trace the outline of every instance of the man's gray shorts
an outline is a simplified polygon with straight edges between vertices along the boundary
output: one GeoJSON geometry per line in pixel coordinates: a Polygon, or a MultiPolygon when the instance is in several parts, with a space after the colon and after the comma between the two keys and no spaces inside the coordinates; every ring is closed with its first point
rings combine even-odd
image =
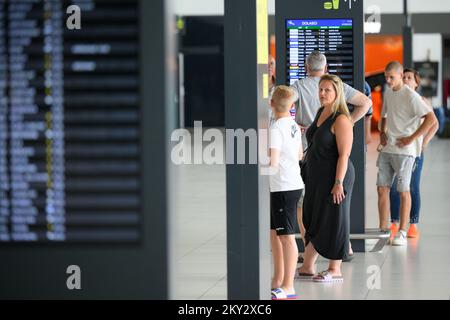
{"type": "Polygon", "coordinates": [[[377,161],[378,172],[377,181],[377,186],[382,187],[391,187],[395,176],[398,178],[397,189],[398,192],[406,192],[410,190],[410,184],[412,172],[413,167],[415,158],[412,156],[403,155],[380,152],[377,161]]]}

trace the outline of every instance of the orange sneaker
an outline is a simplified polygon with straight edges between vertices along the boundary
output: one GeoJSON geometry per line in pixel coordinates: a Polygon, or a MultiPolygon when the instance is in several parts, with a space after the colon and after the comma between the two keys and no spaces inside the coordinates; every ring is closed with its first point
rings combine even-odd
{"type": "Polygon", "coordinates": [[[408,229],[407,236],[409,238],[417,238],[419,236],[419,232],[417,227],[416,224],[410,224],[409,231],[408,229]]]}
{"type": "Polygon", "coordinates": [[[399,230],[399,226],[397,224],[393,223],[392,223],[389,229],[390,229],[391,233],[390,239],[391,238],[393,239],[398,231],[399,230]]]}

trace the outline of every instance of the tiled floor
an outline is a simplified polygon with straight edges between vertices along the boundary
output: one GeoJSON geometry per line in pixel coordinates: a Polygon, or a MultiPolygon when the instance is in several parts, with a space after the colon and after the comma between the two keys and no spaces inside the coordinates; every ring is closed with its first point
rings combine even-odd
{"type": "Polygon", "coordinates": [[[179,168],[178,183],[179,192],[176,207],[177,213],[176,228],[177,232],[176,243],[176,261],[175,270],[176,276],[174,290],[174,299],[226,299],[226,220],[225,165],[187,165],[179,168]]]}
{"type": "MultiPolygon", "coordinates": [[[[421,238],[417,241],[409,240],[407,247],[394,247],[386,246],[381,253],[357,253],[352,262],[343,264],[343,272],[345,279],[344,283],[327,285],[308,282],[296,282],[295,286],[300,299],[450,299],[450,214],[449,205],[446,200],[450,199],[450,140],[435,139],[426,152],[422,180],[421,238]]],[[[174,299],[227,299],[226,280],[226,230],[225,167],[221,165],[191,165],[179,167],[177,211],[177,253],[175,290],[174,299]]],[[[375,185],[376,175],[375,161],[377,154],[375,150],[377,137],[369,147],[367,158],[367,176],[366,197],[367,204],[366,227],[378,227],[377,198],[375,185]]],[[[317,268],[320,270],[327,267],[327,262],[320,258],[317,268]]]]}

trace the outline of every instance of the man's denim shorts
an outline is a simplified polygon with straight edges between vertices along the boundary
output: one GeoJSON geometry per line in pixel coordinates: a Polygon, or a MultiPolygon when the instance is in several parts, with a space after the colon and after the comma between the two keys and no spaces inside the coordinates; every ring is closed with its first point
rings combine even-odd
{"type": "Polygon", "coordinates": [[[395,176],[397,176],[397,192],[405,192],[410,191],[410,184],[413,167],[415,158],[412,156],[405,155],[380,152],[377,161],[378,172],[377,181],[377,186],[382,187],[391,187],[395,176]]]}

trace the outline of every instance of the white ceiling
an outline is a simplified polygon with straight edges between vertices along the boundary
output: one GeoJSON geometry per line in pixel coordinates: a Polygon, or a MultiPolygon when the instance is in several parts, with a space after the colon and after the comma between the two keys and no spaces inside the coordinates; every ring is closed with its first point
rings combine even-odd
{"type": "MultiPolygon", "coordinates": [[[[437,13],[450,12],[450,0],[408,0],[408,11],[411,13],[437,13]]],[[[403,0],[365,0],[364,3],[366,9],[371,5],[375,5],[379,6],[381,10],[381,14],[386,13],[403,13],[403,0]]]]}
{"type": "MultiPolygon", "coordinates": [[[[174,0],[174,5],[175,13],[179,15],[224,15],[224,0],[174,0]]],[[[412,13],[437,13],[450,12],[450,0],[408,0],[409,11],[412,13]]],[[[365,7],[367,8],[372,5],[376,5],[380,7],[381,13],[403,13],[403,0],[364,0],[365,7]]],[[[274,14],[275,8],[275,0],[268,0],[269,8],[269,14],[274,14]]],[[[303,1],[298,0],[300,4],[303,1]]],[[[325,0],[316,0],[320,2],[325,0]]],[[[355,0],[358,1],[363,1],[363,0],[355,0]]]]}

